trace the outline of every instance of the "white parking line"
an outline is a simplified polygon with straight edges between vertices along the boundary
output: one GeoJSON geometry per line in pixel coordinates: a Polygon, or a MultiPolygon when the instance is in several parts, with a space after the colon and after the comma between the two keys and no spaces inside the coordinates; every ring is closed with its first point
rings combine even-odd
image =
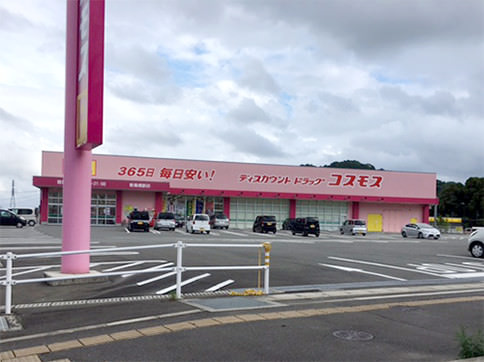
{"type": "Polygon", "coordinates": [[[366,271],[361,269],[345,267],[334,265],[319,263],[318,262],[319,265],[349,272],[355,272],[372,275],[379,276],[389,279],[397,280],[402,281],[406,281],[406,279],[399,278],[383,274],[366,271]]]}
{"type": "Polygon", "coordinates": [[[229,234],[239,236],[246,237],[249,235],[241,233],[232,231],[225,230],[221,230],[220,232],[225,234],[229,234]]]}
{"type": "MultiPolygon", "coordinates": [[[[153,282],[159,280],[163,279],[172,275],[176,274],[176,272],[170,272],[165,274],[151,278],[140,282],[136,283],[138,286],[142,286],[153,282]]],[[[171,263],[164,264],[163,267],[167,267],[172,266],[175,264],[170,262],[171,263]]]]}
{"type": "Polygon", "coordinates": [[[104,272],[109,272],[124,269],[133,266],[138,265],[144,263],[143,261],[139,261],[135,262],[119,266],[107,269],[101,270],[104,272]]]}
{"type": "MultiPolygon", "coordinates": [[[[181,286],[184,286],[188,284],[192,283],[196,281],[207,277],[211,275],[209,273],[205,273],[205,274],[200,275],[186,280],[181,283],[181,286]]],[[[168,287],[156,292],[156,294],[165,294],[172,291],[176,289],[176,283],[175,285],[168,287]]],[[[176,274],[176,272],[173,273],[176,274]]]]}
{"type": "Polygon", "coordinates": [[[329,256],[328,258],[330,259],[349,262],[362,264],[366,265],[370,265],[387,268],[400,270],[419,273],[435,276],[440,277],[442,277],[442,275],[413,269],[402,267],[390,265],[378,263],[359,260],[343,258],[329,256]]]}
{"type": "MultiPolygon", "coordinates": [[[[141,270],[145,271],[155,271],[163,268],[163,263],[162,265],[158,265],[150,268],[144,269],[141,270]]],[[[130,274],[128,270],[127,273],[120,276],[124,278],[134,275],[135,274],[130,274]]]]}
{"type": "Polygon", "coordinates": [[[235,281],[230,279],[228,280],[227,280],[211,287],[205,290],[205,292],[213,292],[218,290],[222,288],[235,282],[235,281]]]}

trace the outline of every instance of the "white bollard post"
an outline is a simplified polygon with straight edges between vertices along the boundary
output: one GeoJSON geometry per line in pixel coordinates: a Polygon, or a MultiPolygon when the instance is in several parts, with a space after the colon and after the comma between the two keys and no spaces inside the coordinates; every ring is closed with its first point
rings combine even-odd
{"type": "Polygon", "coordinates": [[[176,277],[176,299],[181,299],[181,293],[182,273],[182,251],[184,247],[184,245],[182,241],[178,241],[176,245],[177,251],[177,256],[176,277]]]}
{"type": "Polygon", "coordinates": [[[270,256],[271,244],[269,243],[264,243],[263,246],[265,250],[265,261],[264,280],[264,294],[268,295],[269,293],[269,276],[270,260],[270,256]]]}
{"type": "Polygon", "coordinates": [[[12,276],[13,260],[15,257],[13,253],[7,251],[6,256],[6,274],[5,307],[5,314],[9,315],[10,313],[11,315],[12,292],[12,276]]]}

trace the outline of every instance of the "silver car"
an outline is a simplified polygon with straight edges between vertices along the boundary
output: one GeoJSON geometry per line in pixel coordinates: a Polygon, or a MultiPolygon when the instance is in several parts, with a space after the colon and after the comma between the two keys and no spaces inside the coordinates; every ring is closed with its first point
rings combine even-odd
{"type": "Polygon", "coordinates": [[[468,239],[468,249],[472,256],[478,258],[484,258],[484,229],[477,229],[471,233],[468,239]]]}
{"type": "Polygon", "coordinates": [[[367,228],[365,220],[351,219],[344,221],[342,225],[340,227],[340,232],[342,235],[348,233],[355,235],[360,234],[364,236],[367,234],[367,228]]]}
{"type": "Polygon", "coordinates": [[[401,231],[401,234],[404,238],[409,237],[423,238],[427,238],[440,239],[440,231],[434,227],[428,224],[422,223],[411,223],[404,226],[401,231]]]}
{"type": "Polygon", "coordinates": [[[171,231],[175,230],[176,224],[176,222],[174,214],[170,212],[160,212],[155,222],[154,229],[157,230],[164,229],[171,230],[171,231]]]}

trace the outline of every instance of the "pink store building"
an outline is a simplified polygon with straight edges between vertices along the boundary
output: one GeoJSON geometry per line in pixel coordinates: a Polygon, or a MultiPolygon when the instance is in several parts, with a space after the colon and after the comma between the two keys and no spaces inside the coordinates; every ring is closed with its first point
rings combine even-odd
{"type": "MultiPolygon", "coordinates": [[[[149,210],[154,215],[162,210],[182,214],[223,212],[231,219],[231,228],[250,228],[257,215],[276,215],[279,228],[285,218],[313,216],[319,217],[321,230],[336,230],[345,219],[354,218],[367,220],[369,231],[399,232],[403,224],[411,222],[428,222],[430,205],[437,204],[436,189],[436,173],[422,173],[362,170],[238,163],[101,155],[93,154],[92,159],[92,190],[91,225],[120,225],[132,209],[149,210]]],[[[41,189],[40,222],[58,225],[62,220],[63,153],[43,151],[42,156],[42,175],[33,177],[33,184],[41,189]]]]}

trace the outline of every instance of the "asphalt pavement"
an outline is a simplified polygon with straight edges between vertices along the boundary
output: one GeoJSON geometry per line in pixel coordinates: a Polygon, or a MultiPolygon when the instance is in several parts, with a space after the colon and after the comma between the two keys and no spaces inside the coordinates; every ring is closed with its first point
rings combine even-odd
{"type": "MultiPolygon", "coordinates": [[[[113,298],[81,298],[94,284],[71,285],[56,287],[38,283],[30,288],[31,298],[35,303],[14,303],[12,316],[0,315],[0,361],[53,361],[57,360],[82,361],[450,361],[458,359],[460,345],[456,335],[463,327],[470,336],[484,329],[484,277],[447,280],[431,279],[358,283],[339,283],[320,285],[294,285],[289,288],[271,288],[271,295],[230,295],[226,292],[185,294],[183,299],[175,300],[173,296],[135,295],[113,298]]],[[[4,291],[2,287],[0,299],[3,305],[4,291]]]]}

